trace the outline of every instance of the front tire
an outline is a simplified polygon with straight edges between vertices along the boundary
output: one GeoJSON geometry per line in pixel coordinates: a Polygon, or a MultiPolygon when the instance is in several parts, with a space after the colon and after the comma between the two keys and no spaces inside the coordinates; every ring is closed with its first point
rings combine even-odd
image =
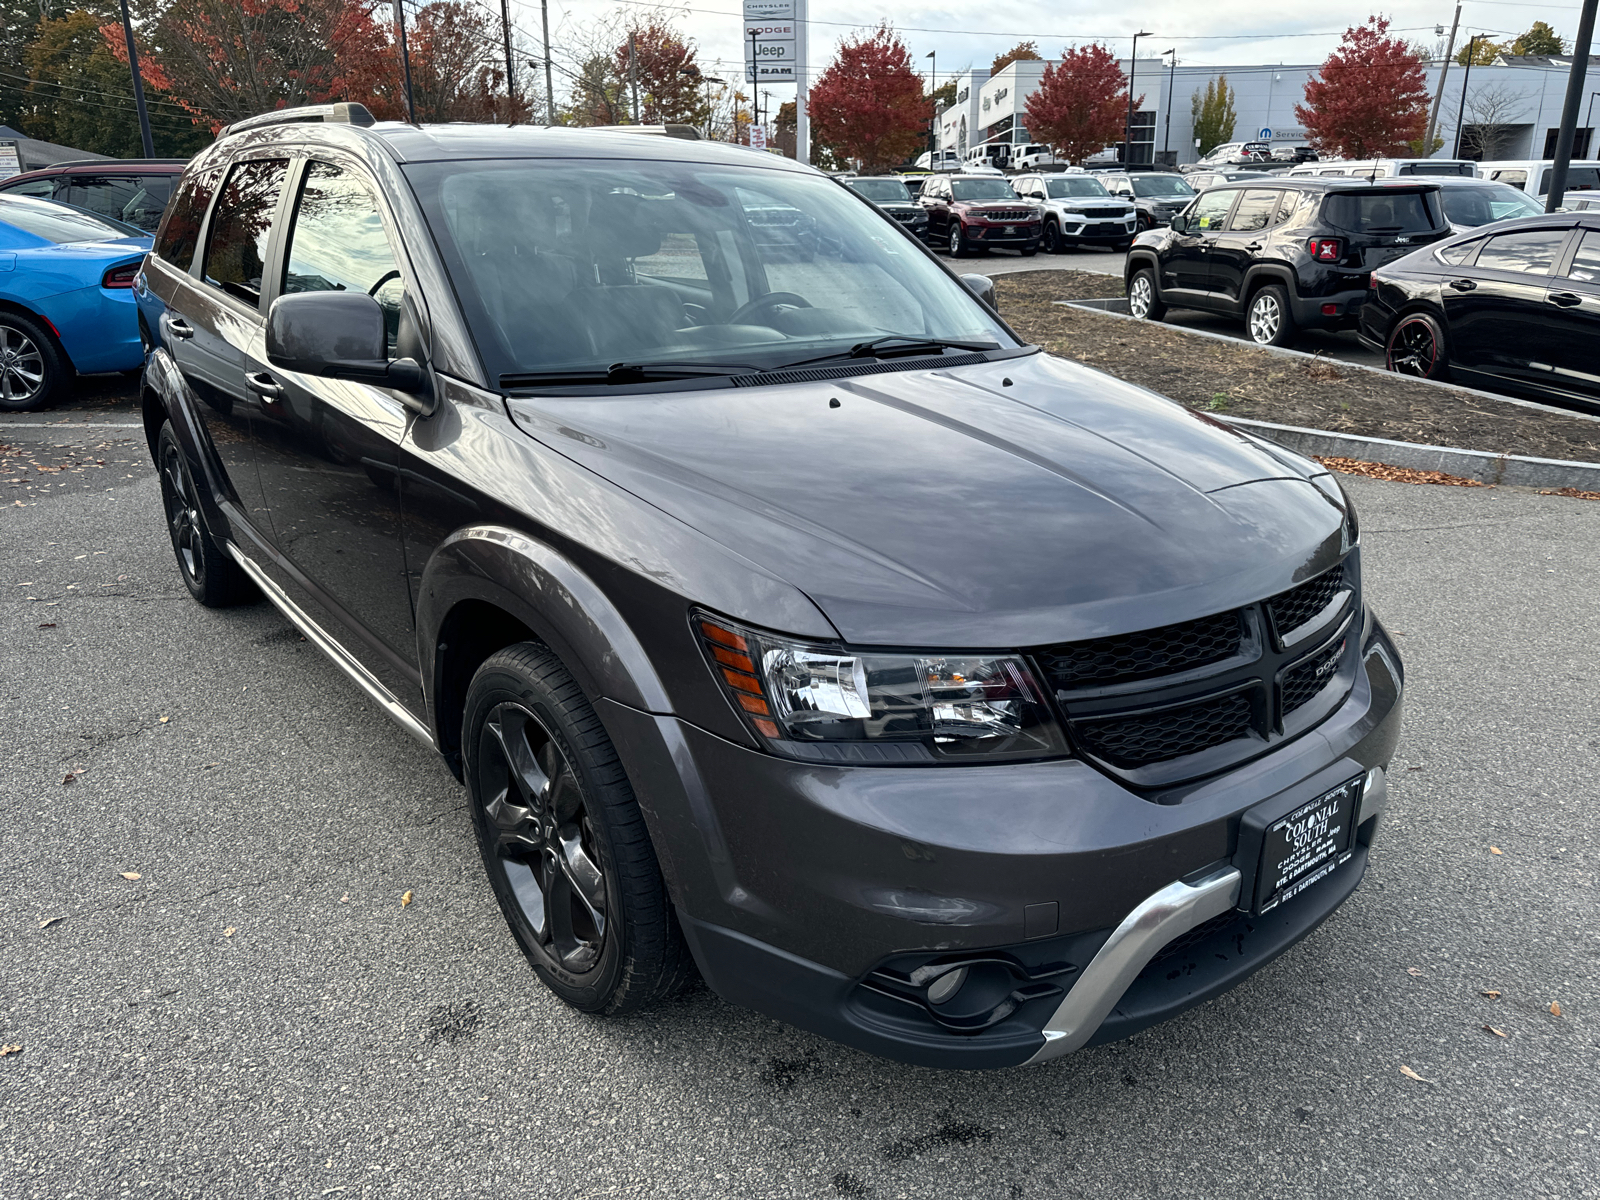
{"type": "Polygon", "coordinates": [[[948,242],[949,251],[952,256],[958,258],[967,256],[969,252],[969,244],[958,221],[951,225],[948,242]]]}
{"type": "Polygon", "coordinates": [[[1161,302],[1156,286],[1154,271],[1148,267],[1141,267],[1129,281],[1128,288],[1129,312],[1135,319],[1157,321],[1162,319],[1167,311],[1166,305],[1161,302]]]}
{"type": "Polygon", "coordinates": [[[637,802],[612,744],[587,698],[558,658],[541,644],[519,643],[491,655],[476,672],[466,697],[463,736],[465,772],[480,851],[501,911],[535,973],[563,1001],[585,1012],[617,1016],[637,1011],[678,990],[694,971],[637,802]]]}
{"type": "Polygon", "coordinates": [[[47,331],[35,319],[11,312],[0,312],[0,412],[33,412],[45,407],[61,392],[72,370],[47,331]]]}
{"type": "Polygon", "coordinates": [[[1046,253],[1056,255],[1063,252],[1064,244],[1058,223],[1054,221],[1047,221],[1044,226],[1043,237],[1043,247],[1046,253]]]}
{"type": "Polygon", "coordinates": [[[1386,367],[1391,371],[1420,378],[1441,381],[1449,379],[1449,366],[1444,333],[1438,321],[1428,313],[1416,312],[1401,317],[1396,323],[1386,343],[1386,367]]]}
{"type": "Polygon", "coordinates": [[[157,442],[157,454],[162,500],[171,542],[183,580],[193,598],[207,607],[226,607],[255,599],[259,594],[254,584],[237,563],[218,547],[206,527],[197,489],[184,452],[169,422],[163,424],[157,442]]]}
{"type": "Polygon", "coordinates": [[[1246,330],[1251,341],[1258,345],[1269,346],[1282,346],[1291,341],[1295,333],[1294,319],[1290,311],[1287,290],[1279,284],[1268,284],[1254,293],[1247,308],[1245,320],[1246,330]]]}

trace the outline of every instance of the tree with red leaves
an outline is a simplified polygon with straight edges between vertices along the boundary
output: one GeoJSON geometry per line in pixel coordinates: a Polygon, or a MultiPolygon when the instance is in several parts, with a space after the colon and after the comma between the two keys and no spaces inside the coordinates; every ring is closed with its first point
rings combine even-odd
{"type": "Polygon", "coordinates": [[[1064,51],[1060,64],[1047,65],[1036,90],[1029,96],[1026,105],[1026,125],[1031,138],[1049,144],[1057,156],[1075,164],[1123,140],[1128,106],[1127,78],[1114,55],[1100,44],[1064,51]]]}
{"type": "MultiPolygon", "coordinates": [[[[655,15],[628,30],[637,67],[637,77],[642,123],[649,125],[669,123],[700,125],[707,119],[708,107],[693,44],[683,39],[672,26],[655,15]]],[[[626,102],[623,106],[631,115],[630,41],[625,38],[613,53],[613,69],[617,78],[623,81],[626,102]]]]}
{"type": "Polygon", "coordinates": [[[871,171],[903,162],[925,144],[931,109],[905,44],[886,22],[869,35],[842,42],[835,59],[809,89],[808,101],[813,140],[837,155],[859,161],[862,170],[871,171]]]}
{"type": "Polygon", "coordinates": [[[1425,137],[1429,100],[1422,56],[1402,39],[1388,36],[1389,19],[1373,15],[1364,25],[1348,28],[1340,45],[1322,66],[1318,77],[1305,85],[1305,103],[1294,110],[1315,149],[1354,159],[1410,154],[1408,143],[1425,137]]]}

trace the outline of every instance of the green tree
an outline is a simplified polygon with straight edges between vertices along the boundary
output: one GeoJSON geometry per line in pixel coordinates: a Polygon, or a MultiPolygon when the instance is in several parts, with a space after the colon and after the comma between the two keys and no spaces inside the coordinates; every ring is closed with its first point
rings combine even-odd
{"type": "Polygon", "coordinates": [[[1559,55],[1565,53],[1565,42],[1545,21],[1536,21],[1528,30],[1513,41],[1509,52],[1516,55],[1559,55]]]}
{"type": "Polygon", "coordinates": [[[1456,54],[1456,63],[1463,66],[1467,65],[1469,53],[1471,53],[1471,66],[1488,66],[1501,54],[1509,52],[1509,45],[1497,43],[1481,38],[1475,41],[1471,41],[1456,54]]]}
{"type": "MultiPolygon", "coordinates": [[[[143,153],[128,64],[115,53],[105,31],[113,14],[77,9],[58,19],[44,18],[39,22],[37,36],[25,51],[24,60],[30,81],[27,85],[28,109],[22,117],[22,129],[28,136],[112,157],[137,157],[143,153]]],[[[211,141],[210,133],[147,79],[144,86],[156,155],[185,158],[211,141]]]]}
{"type": "Polygon", "coordinates": [[[1203,157],[1220,145],[1233,139],[1237,119],[1234,104],[1235,94],[1227,83],[1225,76],[1218,76],[1215,80],[1208,82],[1203,94],[1198,89],[1193,95],[1191,101],[1193,136],[1199,140],[1199,153],[1203,157]]]}
{"type": "Polygon", "coordinates": [[[991,76],[998,74],[1004,67],[1015,61],[1040,61],[1043,57],[1038,53],[1035,41],[1024,41],[995,57],[992,61],[990,71],[991,76]]]}

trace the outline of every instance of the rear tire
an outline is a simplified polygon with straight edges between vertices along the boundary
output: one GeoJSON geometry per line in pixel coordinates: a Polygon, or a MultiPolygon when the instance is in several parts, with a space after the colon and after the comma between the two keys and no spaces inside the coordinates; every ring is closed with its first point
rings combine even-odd
{"type": "Polygon", "coordinates": [[[1129,310],[1131,315],[1140,320],[1160,321],[1165,315],[1168,307],[1160,300],[1153,269],[1141,266],[1135,273],[1128,285],[1129,310]]]}
{"type": "Polygon", "coordinates": [[[1251,296],[1245,315],[1245,324],[1248,337],[1254,344],[1266,346],[1284,346],[1293,339],[1296,329],[1286,289],[1280,284],[1269,284],[1262,287],[1251,296]]]}
{"type": "Polygon", "coordinates": [[[1449,361],[1444,333],[1438,321],[1426,312],[1414,312],[1401,316],[1387,338],[1385,364],[1388,370],[1401,374],[1438,381],[1449,380],[1449,361]]]}
{"type": "Polygon", "coordinates": [[[36,320],[13,312],[0,311],[0,412],[31,412],[43,409],[59,395],[72,373],[70,366],[48,331],[36,320]]]}
{"type": "Polygon", "coordinates": [[[169,422],[163,423],[158,438],[156,455],[163,505],[170,537],[182,579],[194,599],[208,607],[227,607],[259,598],[259,591],[240,566],[217,545],[207,529],[194,480],[184,452],[169,422]]]}
{"type": "Polygon", "coordinates": [[[522,642],[493,653],[476,672],[466,697],[463,732],[465,774],[480,851],[502,913],[535,973],[563,1001],[585,1012],[616,1016],[636,1012],[680,990],[695,972],[638,805],[614,748],[588,699],[556,655],[543,645],[522,642]]]}

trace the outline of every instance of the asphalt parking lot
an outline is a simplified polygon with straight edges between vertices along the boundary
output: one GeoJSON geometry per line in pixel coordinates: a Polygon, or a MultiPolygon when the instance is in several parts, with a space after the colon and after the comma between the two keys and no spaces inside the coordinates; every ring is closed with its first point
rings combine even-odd
{"type": "Polygon", "coordinates": [[[1407,729],[1391,775],[1393,798],[1364,887],[1322,930],[1237,990],[1160,1028],[1035,1069],[972,1076],[909,1068],[869,1058],[694,991],[649,1016],[611,1023],[565,1010],[527,972],[483,883],[461,789],[267,605],[209,612],[190,601],[175,572],[139,430],[55,426],[131,419],[118,410],[0,421],[0,441],[47,470],[0,487],[0,689],[7,747],[0,770],[0,1195],[10,1200],[116,1197],[1147,1197],[1600,1197],[1600,739],[1592,699],[1600,688],[1600,505],[1527,492],[1347,481],[1362,511],[1368,591],[1408,656],[1407,729]]]}

